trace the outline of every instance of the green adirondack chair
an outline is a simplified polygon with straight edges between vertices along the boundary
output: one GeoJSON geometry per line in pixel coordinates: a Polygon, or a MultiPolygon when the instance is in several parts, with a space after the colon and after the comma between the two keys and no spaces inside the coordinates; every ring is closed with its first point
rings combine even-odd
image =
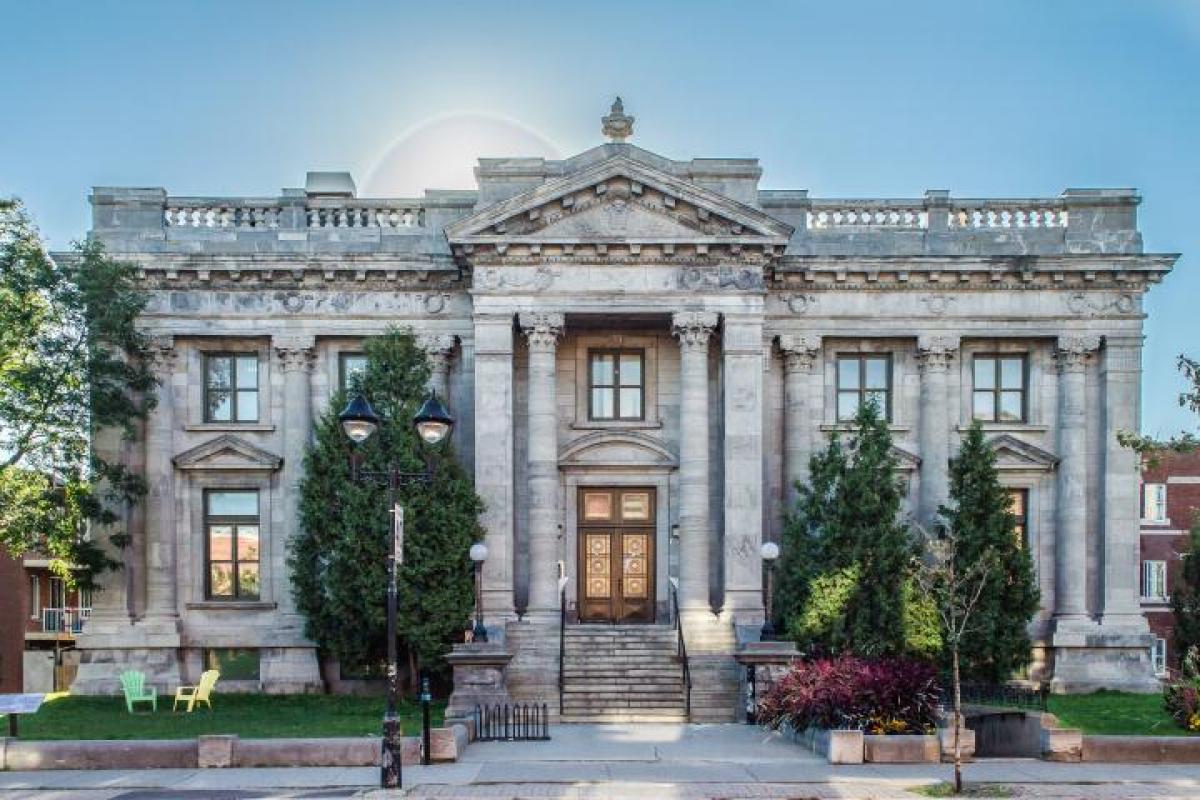
{"type": "Polygon", "coordinates": [[[120,674],[120,679],[127,707],[129,713],[135,713],[135,703],[149,703],[155,713],[157,710],[157,691],[153,688],[146,689],[145,684],[145,676],[141,671],[129,670],[120,674]]]}

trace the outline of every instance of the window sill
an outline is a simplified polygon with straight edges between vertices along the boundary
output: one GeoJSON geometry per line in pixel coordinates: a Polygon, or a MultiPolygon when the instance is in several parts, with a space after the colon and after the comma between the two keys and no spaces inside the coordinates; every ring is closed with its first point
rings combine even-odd
{"type": "Polygon", "coordinates": [[[639,429],[643,430],[654,429],[662,429],[662,421],[654,420],[628,420],[590,421],[572,423],[570,427],[573,430],[608,430],[615,429],[622,430],[639,429]]]}
{"type": "MultiPolygon", "coordinates": [[[[1049,426],[1039,424],[1019,422],[985,422],[980,423],[982,428],[985,432],[1045,433],[1049,430],[1049,426]]],[[[960,424],[957,428],[958,432],[964,433],[970,430],[971,424],[964,425],[960,424]]]]}
{"type": "Polygon", "coordinates": [[[210,601],[191,602],[184,605],[189,610],[252,610],[257,611],[274,610],[278,605],[274,602],[264,601],[208,600],[210,601]]]}
{"type": "Polygon", "coordinates": [[[1142,596],[1139,601],[1144,605],[1168,605],[1170,602],[1170,597],[1142,596]]]}
{"type": "MultiPolygon", "coordinates": [[[[841,422],[839,423],[826,423],[820,425],[820,430],[824,432],[852,432],[857,429],[854,423],[850,422],[841,422]]],[[[911,430],[911,426],[894,424],[889,424],[889,430],[896,433],[906,433],[911,430]]]]}
{"type": "Polygon", "coordinates": [[[250,432],[274,432],[276,426],[271,424],[258,423],[210,422],[184,425],[184,430],[190,432],[229,432],[233,431],[250,432]]]}
{"type": "Polygon", "coordinates": [[[1139,524],[1146,526],[1156,526],[1165,527],[1170,526],[1171,522],[1169,519],[1141,519],[1139,524]]]}

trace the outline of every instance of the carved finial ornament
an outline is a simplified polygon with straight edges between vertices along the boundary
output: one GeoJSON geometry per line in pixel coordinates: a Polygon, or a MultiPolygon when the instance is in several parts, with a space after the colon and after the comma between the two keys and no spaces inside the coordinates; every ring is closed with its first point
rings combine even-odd
{"type": "Polygon", "coordinates": [[[635,118],[624,113],[622,99],[618,95],[612,105],[609,114],[602,117],[602,133],[614,143],[619,143],[632,136],[635,118]]]}
{"type": "Polygon", "coordinates": [[[672,332],[679,338],[682,345],[687,346],[706,346],[718,323],[719,319],[717,312],[680,312],[674,314],[672,318],[672,332]]]}
{"type": "Polygon", "coordinates": [[[531,348],[553,348],[563,331],[565,323],[563,313],[522,313],[519,318],[520,325],[531,348]]]}
{"type": "Polygon", "coordinates": [[[1096,335],[1060,336],[1055,356],[1059,370],[1065,372],[1083,371],[1088,360],[1100,346],[1100,337],[1096,335]]]}

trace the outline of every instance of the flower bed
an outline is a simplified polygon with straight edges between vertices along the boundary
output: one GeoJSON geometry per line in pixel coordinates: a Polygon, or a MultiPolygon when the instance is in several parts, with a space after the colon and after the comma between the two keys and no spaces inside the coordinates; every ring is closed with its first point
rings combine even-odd
{"type": "Polygon", "coordinates": [[[763,696],[758,707],[758,720],[775,730],[786,724],[797,731],[810,728],[858,730],[870,735],[932,734],[936,727],[939,695],[934,665],[910,659],[864,659],[851,656],[798,662],[763,696]]]}

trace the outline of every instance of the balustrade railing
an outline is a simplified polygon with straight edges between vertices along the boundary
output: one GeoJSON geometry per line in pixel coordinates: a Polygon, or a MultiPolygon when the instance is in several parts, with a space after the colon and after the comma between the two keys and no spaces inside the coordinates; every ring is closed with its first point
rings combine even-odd
{"type": "Polygon", "coordinates": [[[75,607],[61,607],[57,608],[47,607],[42,609],[42,631],[49,633],[66,633],[77,634],[81,632],[84,624],[90,617],[92,609],[88,607],[79,608],[75,607]]]}
{"type": "MultiPolygon", "coordinates": [[[[285,208],[278,200],[258,199],[221,202],[196,198],[169,198],[164,210],[164,224],[170,228],[244,230],[270,230],[296,226],[285,221],[285,208]]],[[[309,202],[301,208],[301,227],[312,229],[350,228],[392,230],[403,230],[425,227],[424,209],[416,201],[396,200],[362,200],[354,199],[333,201],[322,199],[309,202]]]]}
{"type": "Polygon", "coordinates": [[[877,201],[834,201],[814,200],[807,216],[807,227],[811,230],[831,230],[841,228],[886,229],[921,229],[927,227],[928,215],[920,201],[888,203],[877,201]]]}
{"type": "Polygon", "coordinates": [[[952,229],[991,229],[1002,228],[1017,229],[1040,228],[1066,228],[1068,224],[1068,213],[1065,208],[1051,202],[1033,200],[1021,202],[995,201],[969,201],[957,200],[952,202],[947,226],[952,229]]]}

